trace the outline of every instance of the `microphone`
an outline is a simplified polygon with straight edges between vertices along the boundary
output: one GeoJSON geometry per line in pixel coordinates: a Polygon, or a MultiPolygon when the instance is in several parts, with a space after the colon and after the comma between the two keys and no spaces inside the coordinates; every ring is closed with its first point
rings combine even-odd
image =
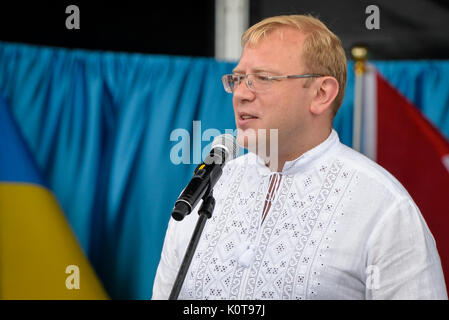
{"type": "Polygon", "coordinates": [[[213,141],[210,153],[204,161],[204,162],[197,167],[191,180],[176,201],[172,212],[172,216],[175,220],[180,221],[194,209],[200,199],[202,199],[207,190],[212,189],[222,174],[222,169],[227,161],[236,158],[237,152],[237,145],[234,137],[230,134],[223,134],[216,137],[213,141]]]}

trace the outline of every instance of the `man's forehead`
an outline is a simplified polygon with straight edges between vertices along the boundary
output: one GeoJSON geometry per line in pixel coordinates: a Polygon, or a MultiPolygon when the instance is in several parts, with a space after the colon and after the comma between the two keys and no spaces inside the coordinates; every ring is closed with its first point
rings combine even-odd
{"type": "Polygon", "coordinates": [[[281,69],[288,66],[293,67],[292,63],[296,64],[300,63],[300,59],[304,35],[297,29],[289,27],[287,28],[279,28],[273,31],[261,38],[255,43],[249,43],[245,44],[241,57],[238,64],[233,71],[235,73],[252,73],[265,72],[273,74],[278,74],[282,73],[281,69]]]}
{"type": "Polygon", "coordinates": [[[270,30],[269,30],[255,38],[250,37],[244,47],[251,47],[249,48],[257,47],[264,44],[270,46],[273,44],[278,44],[295,46],[297,45],[301,46],[305,40],[306,36],[302,31],[295,27],[289,26],[280,26],[270,30]]]}

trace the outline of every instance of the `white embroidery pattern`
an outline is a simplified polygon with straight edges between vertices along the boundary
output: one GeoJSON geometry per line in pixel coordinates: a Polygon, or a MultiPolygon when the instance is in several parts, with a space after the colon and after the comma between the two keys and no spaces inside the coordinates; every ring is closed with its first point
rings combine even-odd
{"type": "Polygon", "coordinates": [[[210,269],[208,271],[209,264],[215,265],[214,271],[221,271],[222,273],[226,271],[226,266],[222,264],[221,265],[217,264],[217,257],[212,258],[212,255],[215,251],[217,244],[220,239],[228,219],[228,215],[232,216],[236,212],[232,207],[233,202],[236,197],[237,190],[244,175],[243,173],[244,167],[242,167],[237,174],[235,181],[232,185],[224,203],[221,213],[218,217],[218,221],[216,224],[216,228],[212,235],[212,239],[209,241],[208,246],[203,257],[196,276],[195,283],[195,297],[202,300],[203,296],[207,299],[210,296],[221,296],[221,288],[211,288],[209,294],[203,292],[203,289],[212,281],[210,269]]]}
{"type": "Polygon", "coordinates": [[[330,233],[336,230],[336,219],[332,220],[352,178],[353,172],[345,171],[344,164],[337,160],[332,163],[324,163],[313,170],[293,175],[283,175],[277,192],[265,220],[261,226],[262,213],[269,185],[270,177],[247,173],[257,168],[242,166],[235,166],[224,171],[223,177],[213,192],[217,200],[213,217],[207,222],[199,245],[180,294],[180,299],[305,299],[316,294],[319,287],[319,270],[316,266],[330,233]],[[240,258],[246,253],[245,259],[240,258]]]}

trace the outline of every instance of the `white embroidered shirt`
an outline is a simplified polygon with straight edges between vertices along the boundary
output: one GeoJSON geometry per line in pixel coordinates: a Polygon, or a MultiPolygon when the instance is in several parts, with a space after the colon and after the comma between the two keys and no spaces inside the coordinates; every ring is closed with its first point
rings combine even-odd
{"type": "MultiPolygon", "coordinates": [[[[285,163],[282,172],[272,173],[255,154],[249,153],[226,164],[221,177],[214,188],[216,203],[212,218],[207,221],[178,299],[448,299],[440,261],[434,239],[416,205],[401,184],[383,168],[359,153],[340,143],[337,132],[333,129],[330,136],[322,143],[296,159],[285,163]]],[[[193,212],[182,221],[170,220],[153,288],[153,299],[167,299],[171,290],[198,218],[199,203],[193,212]]]]}

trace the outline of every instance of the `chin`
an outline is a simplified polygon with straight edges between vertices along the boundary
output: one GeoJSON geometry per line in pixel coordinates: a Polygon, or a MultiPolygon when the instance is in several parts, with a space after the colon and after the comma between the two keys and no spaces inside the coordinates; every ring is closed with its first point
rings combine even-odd
{"type": "Polygon", "coordinates": [[[237,129],[237,134],[236,141],[239,146],[249,150],[248,151],[256,152],[257,140],[257,132],[255,129],[249,128],[244,130],[240,128],[237,129]]]}
{"type": "MultiPolygon", "coordinates": [[[[262,152],[265,153],[270,144],[269,142],[271,139],[271,130],[263,129],[257,129],[249,128],[244,130],[238,127],[237,132],[237,136],[236,141],[239,146],[244,148],[254,153],[258,153],[262,152]]],[[[275,137],[277,142],[277,133],[275,137]]]]}

